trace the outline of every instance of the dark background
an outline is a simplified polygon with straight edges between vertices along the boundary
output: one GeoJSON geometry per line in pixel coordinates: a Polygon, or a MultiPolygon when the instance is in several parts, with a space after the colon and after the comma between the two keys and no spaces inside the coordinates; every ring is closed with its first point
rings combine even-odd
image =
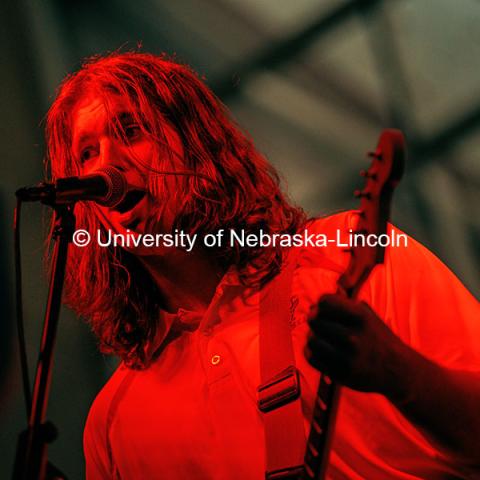
{"type": "MultiPolygon", "coordinates": [[[[406,177],[395,196],[394,222],[434,251],[478,297],[479,292],[480,226],[479,210],[480,194],[480,3],[476,0],[359,1],[319,0],[167,0],[107,1],[0,1],[1,74],[0,78],[1,140],[0,210],[2,221],[0,252],[1,271],[0,394],[0,478],[10,478],[17,432],[25,426],[17,348],[14,340],[12,220],[15,188],[41,180],[43,152],[42,121],[61,78],[79,66],[83,57],[120,48],[133,49],[141,43],[145,51],[176,53],[178,59],[192,65],[232,110],[239,123],[251,133],[257,145],[284,174],[292,198],[314,215],[354,207],[351,191],[359,184],[358,171],[367,165],[363,153],[374,146],[381,128],[395,126],[407,134],[410,152],[406,177]]],[[[50,449],[50,458],[72,479],[83,479],[82,430],[89,405],[116,363],[97,354],[95,341],[85,325],[65,309],[60,321],[49,413],[62,435],[50,449]]],[[[46,212],[38,204],[24,207],[22,238],[27,339],[32,377],[42,322],[47,284],[42,262],[46,212]]]]}

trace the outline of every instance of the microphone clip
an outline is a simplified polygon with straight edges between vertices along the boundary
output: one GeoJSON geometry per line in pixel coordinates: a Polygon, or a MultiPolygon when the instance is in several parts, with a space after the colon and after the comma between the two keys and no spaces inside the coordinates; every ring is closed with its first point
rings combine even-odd
{"type": "Polygon", "coordinates": [[[16,197],[20,200],[24,202],[32,202],[39,201],[44,204],[51,206],[54,206],[56,203],[55,199],[56,197],[56,188],[54,183],[46,182],[41,182],[37,184],[32,186],[19,188],[15,193],[16,197]]]}

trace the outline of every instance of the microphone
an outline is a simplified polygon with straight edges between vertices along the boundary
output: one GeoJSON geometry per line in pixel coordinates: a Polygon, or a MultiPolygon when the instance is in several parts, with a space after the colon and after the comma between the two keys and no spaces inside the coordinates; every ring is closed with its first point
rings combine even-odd
{"type": "Polygon", "coordinates": [[[90,175],[66,177],[57,179],[54,183],[42,182],[37,185],[21,188],[16,191],[16,196],[23,201],[39,201],[48,205],[54,205],[67,204],[85,200],[94,201],[101,205],[109,207],[114,207],[123,201],[128,191],[128,185],[124,174],[116,168],[111,166],[107,166],[90,175]]]}

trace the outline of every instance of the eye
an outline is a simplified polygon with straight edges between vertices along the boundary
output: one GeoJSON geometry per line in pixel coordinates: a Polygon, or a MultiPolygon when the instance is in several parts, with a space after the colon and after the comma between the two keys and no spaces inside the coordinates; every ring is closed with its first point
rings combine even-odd
{"type": "Polygon", "coordinates": [[[83,164],[87,162],[97,154],[97,152],[95,148],[90,146],[83,149],[82,150],[80,156],[80,162],[83,164]]]}
{"type": "Polygon", "coordinates": [[[138,139],[141,135],[141,129],[139,125],[133,123],[131,124],[125,125],[123,128],[123,132],[125,136],[125,138],[131,141],[138,139]]]}

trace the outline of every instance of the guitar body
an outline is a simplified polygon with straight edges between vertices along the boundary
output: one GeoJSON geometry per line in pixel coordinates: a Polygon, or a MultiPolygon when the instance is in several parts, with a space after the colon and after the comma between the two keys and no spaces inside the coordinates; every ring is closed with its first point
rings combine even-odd
{"type": "MultiPolygon", "coordinates": [[[[366,183],[362,191],[355,192],[355,196],[361,198],[358,213],[358,221],[355,233],[378,236],[386,233],[390,210],[392,194],[403,173],[406,150],[403,134],[397,130],[387,129],[382,132],[375,151],[368,154],[373,158],[369,170],[360,173],[366,178],[366,183]]],[[[333,436],[340,394],[340,386],[326,375],[321,374],[304,461],[304,480],[325,479],[328,466],[329,453],[333,436]]],[[[354,299],[375,265],[384,261],[384,248],[380,246],[371,247],[366,245],[350,248],[350,260],[346,270],[337,281],[337,292],[354,299]]]]}

